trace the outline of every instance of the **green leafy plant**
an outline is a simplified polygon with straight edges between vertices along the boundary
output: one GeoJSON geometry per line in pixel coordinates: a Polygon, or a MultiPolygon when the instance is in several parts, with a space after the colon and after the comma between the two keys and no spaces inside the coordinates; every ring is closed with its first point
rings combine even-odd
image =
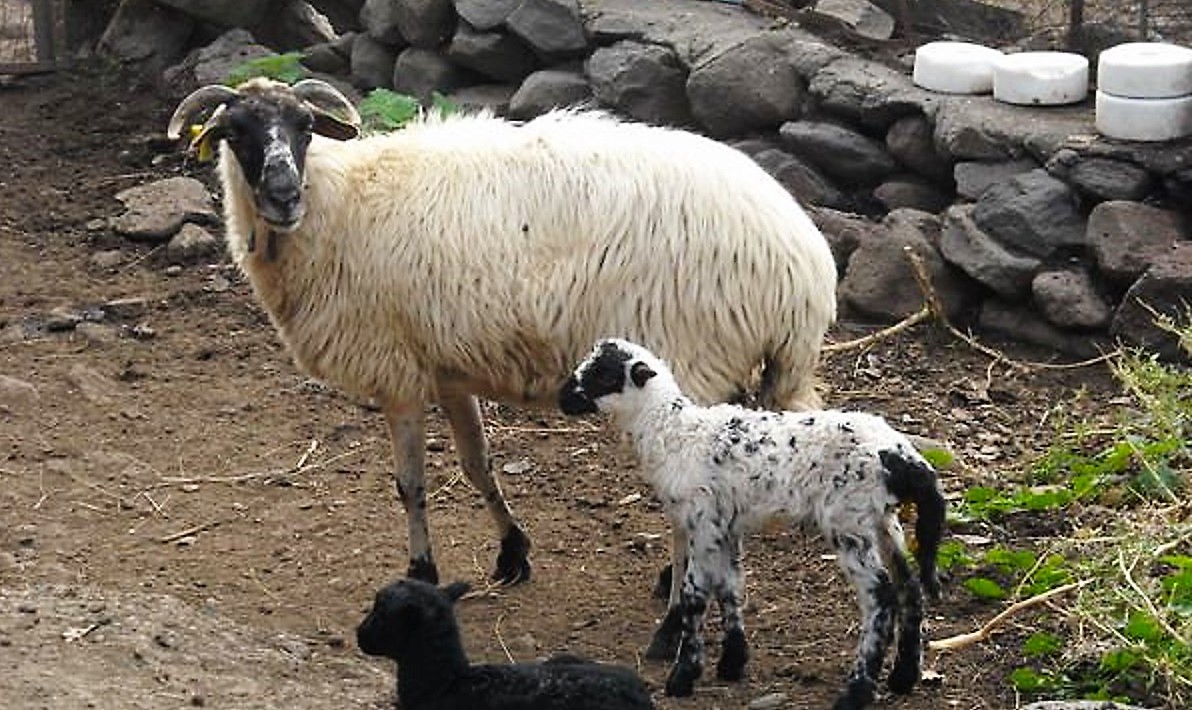
{"type": "MultiPolygon", "coordinates": [[[[385,89],[374,89],[361,102],[359,107],[364,132],[386,132],[399,129],[422,114],[424,108],[417,98],[385,89]]],[[[458,112],[458,107],[443,95],[436,92],[432,94],[430,112],[446,116],[458,112]]]]}
{"type": "Polygon", "coordinates": [[[225,85],[236,86],[254,77],[265,77],[288,84],[292,84],[307,77],[309,73],[301,63],[302,54],[297,52],[263,56],[248,60],[232,69],[224,79],[225,85]]]}

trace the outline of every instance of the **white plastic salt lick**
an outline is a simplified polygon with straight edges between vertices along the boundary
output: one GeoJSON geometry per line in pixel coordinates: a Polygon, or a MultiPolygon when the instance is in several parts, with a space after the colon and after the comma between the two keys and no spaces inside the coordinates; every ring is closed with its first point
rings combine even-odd
{"type": "Polygon", "coordinates": [[[993,95],[996,100],[1017,105],[1061,105],[1079,102],[1087,96],[1089,81],[1089,61],[1083,55],[1066,52],[1042,51],[1033,51],[1005,55],[993,65],[993,95]]]}
{"type": "Polygon", "coordinates": [[[934,91],[961,94],[976,94],[989,93],[993,88],[993,63],[1004,56],[999,50],[973,43],[952,41],[935,41],[916,48],[913,71],[913,81],[917,86],[934,91]]]}
{"type": "Polygon", "coordinates": [[[1127,98],[1174,98],[1192,94],[1192,48],[1160,42],[1131,42],[1117,45],[1101,52],[1098,57],[1097,85],[1100,91],[1113,96],[1127,98]]]}

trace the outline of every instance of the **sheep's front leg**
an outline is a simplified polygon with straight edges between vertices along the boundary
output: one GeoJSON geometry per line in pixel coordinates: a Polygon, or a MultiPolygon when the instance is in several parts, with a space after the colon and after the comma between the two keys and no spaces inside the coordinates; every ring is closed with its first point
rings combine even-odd
{"type": "Polygon", "coordinates": [[[663,587],[663,581],[660,575],[659,588],[655,590],[655,596],[662,596],[668,599],[667,613],[653,637],[645,653],[647,658],[653,660],[673,660],[678,650],[682,632],[682,610],[680,606],[680,595],[686,572],[685,556],[688,545],[688,538],[681,525],[672,525],[671,564],[664,569],[666,587],[663,587]],[[666,594],[658,595],[662,588],[666,588],[666,594]]]}
{"type": "Polygon", "coordinates": [[[855,665],[848,678],[846,688],[833,705],[833,710],[859,710],[872,702],[886,651],[892,639],[898,600],[896,586],[878,553],[876,543],[868,538],[848,537],[838,541],[838,561],[855,588],[861,613],[861,629],[855,665]]]}
{"type": "Polygon", "coordinates": [[[385,405],[384,412],[390,433],[395,463],[395,477],[396,491],[406,513],[408,525],[408,551],[410,559],[407,576],[434,584],[438,583],[438,573],[432,554],[426,507],[425,468],[425,422],[421,405],[385,405]]]}
{"type": "Polygon", "coordinates": [[[693,570],[689,559],[679,604],[681,629],[681,637],[679,648],[665,686],[667,696],[680,697],[690,696],[694,690],[694,683],[702,674],[704,651],[701,631],[703,619],[707,608],[708,590],[702,578],[697,581],[698,570],[693,570]]]}
{"type": "Polygon", "coordinates": [[[478,402],[474,396],[451,388],[440,383],[440,405],[451,426],[461,467],[471,483],[481,494],[490,513],[497,525],[501,536],[501,547],[492,578],[504,584],[513,584],[530,580],[531,566],[528,558],[531,545],[530,540],[514,517],[491,470],[491,462],[478,402]]]}

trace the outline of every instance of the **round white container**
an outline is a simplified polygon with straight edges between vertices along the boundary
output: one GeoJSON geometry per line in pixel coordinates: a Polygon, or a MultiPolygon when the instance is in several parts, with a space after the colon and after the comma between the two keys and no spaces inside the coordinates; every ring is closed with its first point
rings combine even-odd
{"type": "Polygon", "coordinates": [[[917,86],[934,91],[961,94],[979,94],[991,92],[993,83],[993,63],[1004,55],[998,50],[974,43],[950,41],[938,41],[925,44],[916,49],[913,70],[913,81],[917,86]]]}
{"type": "Polygon", "coordinates": [[[1130,98],[1169,98],[1192,94],[1192,48],[1171,44],[1155,42],[1135,42],[1120,44],[1105,50],[1098,57],[1097,89],[1111,95],[1130,98]]]}
{"type": "Polygon", "coordinates": [[[1060,105],[1078,102],[1087,97],[1089,68],[1088,59],[1082,55],[1065,52],[1038,51],[1005,55],[993,65],[993,95],[995,99],[1008,103],[1022,105],[1060,105]]]}
{"type": "Polygon", "coordinates": [[[1115,96],[1098,90],[1096,94],[1095,126],[1100,133],[1112,138],[1141,141],[1165,141],[1192,135],[1192,95],[1170,98],[1127,98],[1115,96]]]}

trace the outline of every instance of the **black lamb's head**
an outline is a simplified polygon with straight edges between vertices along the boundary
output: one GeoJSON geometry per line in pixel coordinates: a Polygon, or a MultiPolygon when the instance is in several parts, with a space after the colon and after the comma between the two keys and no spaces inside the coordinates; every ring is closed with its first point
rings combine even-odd
{"type": "Polygon", "coordinates": [[[443,628],[456,629],[453,605],[469,589],[466,583],[457,582],[442,588],[414,579],[403,579],[388,585],[377,592],[373,606],[357,629],[357,644],[365,654],[400,660],[408,654],[417,652],[427,634],[439,635],[443,628]]]}
{"type": "Polygon", "coordinates": [[[221,141],[230,149],[251,191],[259,215],[274,231],[285,232],[298,228],[305,213],[302,191],[307,149],[314,133],[344,141],[359,134],[360,117],[351,102],[336,89],[324,81],[309,79],[290,86],[264,78],[254,78],[234,88],[217,85],[204,86],[182,100],[170,121],[167,135],[177,139],[192,119],[206,114],[207,119],[190,143],[194,147],[221,141]]]}

